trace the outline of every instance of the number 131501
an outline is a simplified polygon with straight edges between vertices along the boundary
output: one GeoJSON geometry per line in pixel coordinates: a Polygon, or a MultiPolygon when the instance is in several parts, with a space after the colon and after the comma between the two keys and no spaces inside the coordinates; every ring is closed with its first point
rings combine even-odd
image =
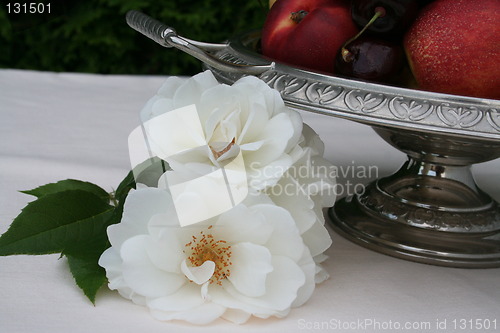
{"type": "Polygon", "coordinates": [[[51,3],[44,4],[46,3],[34,3],[36,2],[28,3],[19,3],[8,3],[6,4],[8,14],[36,14],[49,13],[50,15],[51,9],[51,3]]]}

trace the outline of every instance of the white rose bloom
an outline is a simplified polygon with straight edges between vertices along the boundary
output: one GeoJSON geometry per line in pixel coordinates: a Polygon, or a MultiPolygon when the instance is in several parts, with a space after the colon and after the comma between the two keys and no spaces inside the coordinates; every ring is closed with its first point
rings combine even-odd
{"type": "Polygon", "coordinates": [[[335,204],[334,182],[329,172],[331,164],[322,158],[324,146],[315,132],[303,123],[298,113],[286,107],[277,92],[255,77],[244,77],[231,86],[218,83],[211,72],[207,71],[189,79],[169,78],[141,112],[149,147],[153,154],[167,161],[172,169],[161,176],[157,188],[139,187],[127,197],[121,223],[108,227],[108,235],[112,246],[102,254],[99,264],[106,270],[110,288],[118,290],[122,296],[150,308],[152,314],[160,320],[183,320],[197,324],[208,323],[220,317],[239,323],[245,322],[251,315],[262,318],[286,316],[291,307],[300,306],[311,297],[316,284],[329,277],[319,264],[327,257],[323,253],[332,243],[324,224],[323,208],[335,204]],[[226,208],[223,197],[229,185],[227,177],[231,177],[230,188],[233,205],[226,208]],[[219,175],[220,168],[225,168],[225,181],[219,189],[219,175]],[[241,160],[244,165],[243,182],[239,178],[241,160]],[[203,222],[181,227],[179,221],[184,223],[203,222]],[[227,167],[236,160],[237,170],[227,167]],[[241,200],[235,201],[237,193],[243,193],[241,200]],[[249,188],[242,192],[242,186],[249,188]]]}
{"type": "Polygon", "coordinates": [[[247,203],[238,205],[229,211],[201,223],[181,228],[175,215],[171,197],[168,191],[158,188],[141,188],[130,192],[126,200],[121,223],[110,226],[107,231],[111,245],[101,256],[99,263],[106,270],[110,289],[115,289],[124,297],[149,308],[153,316],[161,320],[182,320],[197,324],[206,324],[220,317],[239,323],[245,322],[251,315],[263,318],[272,316],[281,317],[286,316],[291,307],[303,304],[310,296],[314,287],[315,264],[308,248],[304,243],[294,220],[288,211],[256,196],[250,197],[247,203]]]}
{"type": "Polygon", "coordinates": [[[297,160],[300,148],[297,144],[301,136],[302,128],[302,120],[297,112],[286,107],[278,92],[272,89],[259,79],[251,76],[242,78],[232,85],[219,84],[210,71],[205,71],[186,80],[177,78],[169,78],[142,110],[141,116],[153,153],[167,161],[173,171],[201,176],[208,173],[218,162],[235,156],[241,151],[246,168],[247,175],[251,190],[260,190],[270,185],[274,185],[287,169],[297,160]],[[168,118],[157,116],[191,105],[195,105],[201,128],[197,127],[196,121],[172,121],[168,118]],[[179,151],[174,155],[169,154],[171,150],[179,151]]]}

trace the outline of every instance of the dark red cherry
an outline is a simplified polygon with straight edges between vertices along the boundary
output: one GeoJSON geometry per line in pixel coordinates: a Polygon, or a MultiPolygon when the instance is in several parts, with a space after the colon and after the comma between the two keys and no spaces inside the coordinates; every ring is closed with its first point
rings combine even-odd
{"type": "Polygon", "coordinates": [[[404,51],[400,44],[394,42],[366,36],[361,36],[343,47],[336,56],[335,65],[335,73],[349,77],[370,81],[390,83],[397,77],[404,65],[404,51]]]}
{"type": "Polygon", "coordinates": [[[399,39],[409,27],[416,17],[418,12],[419,7],[418,0],[351,0],[351,15],[354,22],[361,28],[365,27],[377,12],[380,12],[379,16],[367,29],[367,33],[376,35],[386,39],[399,39]]]}

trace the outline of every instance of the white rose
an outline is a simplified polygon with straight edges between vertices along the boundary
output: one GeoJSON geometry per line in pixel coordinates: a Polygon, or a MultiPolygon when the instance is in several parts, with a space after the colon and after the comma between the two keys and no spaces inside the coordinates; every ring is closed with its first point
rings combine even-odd
{"type": "Polygon", "coordinates": [[[251,190],[260,190],[275,183],[297,159],[301,148],[297,144],[301,136],[302,120],[297,112],[286,107],[278,92],[272,89],[259,79],[251,76],[242,78],[232,85],[219,84],[210,71],[205,71],[186,80],[175,78],[169,78],[154,97],[146,104],[141,114],[153,153],[167,161],[174,172],[188,173],[199,176],[209,173],[218,162],[234,157],[241,151],[246,168],[247,176],[251,190]],[[194,104],[201,127],[200,132],[193,122],[172,121],[160,115],[194,104]],[[174,147],[178,154],[171,155],[165,150],[174,147]]]}
{"type": "Polygon", "coordinates": [[[153,316],[161,320],[182,320],[197,324],[206,324],[220,317],[242,324],[252,315],[263,318],[271,316],[282,317],[288,313],[291,307],[301,305],[309,298],[314,287],[315,264],[307,246],[303,242],[295,222],[289,212],[258,197],[252,197],[247,204],[241,204],[218,216],[202,223],[186,227],[180,227],[174,213],[172,201],[168,191],[157,188],[141,188],[130,193],[126,200],[121,223],[109,226],[107,233],[112,246],[101,255],[99,263],[106,271],[110,289],[116,289],[124,297],[149,308],[153,316]]]}

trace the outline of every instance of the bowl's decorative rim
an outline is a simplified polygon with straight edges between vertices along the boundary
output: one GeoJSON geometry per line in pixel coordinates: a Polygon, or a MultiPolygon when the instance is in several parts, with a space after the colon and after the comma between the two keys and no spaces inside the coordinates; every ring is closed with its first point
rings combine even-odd
{"type": "MultiPolygon", "coordinates": [[[[462,96],[431,92],[372,83],[337,77],[304,70],[276,62],[272,68],[259,75],[260,79],[279,91],[287,104],[293,107],[332,116],[340,117],[370,125],[418,131],[500,142],[500,101],[496,100],[462,96]]],[[[215,52],[214,56],[222,61],[239,65],[265,65],[272,62],[254,50],[254,45],[259,41],[260,31],[252,31],[237,36],[229,40],[225,47],[215,52]]],[[[204,65],[216,74],[219,79],[228,83],[234,82],[245,74],[220,70],[213,66],[204,65]]]]}

